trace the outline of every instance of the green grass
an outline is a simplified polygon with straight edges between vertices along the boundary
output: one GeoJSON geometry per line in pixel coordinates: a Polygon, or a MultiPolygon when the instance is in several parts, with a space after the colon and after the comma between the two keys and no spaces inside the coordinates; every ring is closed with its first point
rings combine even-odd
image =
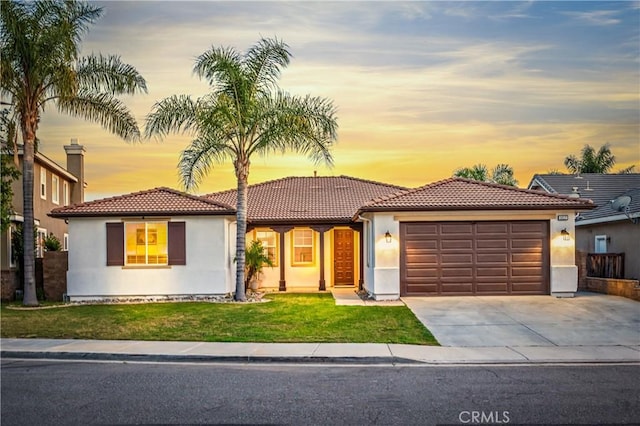
{"type": "Polygon", "coordinates": [[[437,345],[437,341],[406,306],[336,306],[331,294],[274,294],[265,296],[271,302],[244,304],[192,302],[107,305],[84,305],[38,310],[13,310],[2,304],[0,323],[2,337],[147,340],[240,342],[279,342],[396,343],[430,345],[437,345]]]}

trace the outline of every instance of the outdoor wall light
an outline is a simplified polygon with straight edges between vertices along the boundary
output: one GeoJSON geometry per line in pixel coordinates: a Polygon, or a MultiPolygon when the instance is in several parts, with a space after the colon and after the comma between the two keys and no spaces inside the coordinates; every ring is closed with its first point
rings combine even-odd
{"type": "Polygon", "coordinates": [[[387,230],[385,234],[385,239],[387,243],[391,243],[392,241],[392,237],[391,233],[387,230]]]}
{"type": "Polygon", "coordinates": [[[565,227],[561,232],[562,237],[564,241],[569,241],[570,239],[570,234],[565,227]]]}

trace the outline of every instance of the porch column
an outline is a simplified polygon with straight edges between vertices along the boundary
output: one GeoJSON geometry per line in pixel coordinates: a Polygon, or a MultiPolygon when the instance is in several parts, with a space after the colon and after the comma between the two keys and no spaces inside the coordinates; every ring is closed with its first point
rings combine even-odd
{"type": "Polygon", "coordinates": [[[320,234],[320,247],[319,245],[320,253],[320,266],[319,289],[321,292],[326,290],[324,259],[324,233],[332,228],[331,226],[327,225],[315,225],[310,227],[312,229],[320,234]]]}
{"type": "Polygon", "coordinates": [[[293,229],[293,226],[273,226],[269,228],[271,229],[279,234],[279,270],[280,274],[279,283],[279,291],[286,291],[285,265],[285,233],[293,229]]]}
{"type": "Polygon", "coordinates": [[[359,272],[358,289],[363,291],[364,277],[364,257],[366,251],[364,247],[364,225],[361,223],[353,223],[348,226],[354,231],[358,232],[359,236],[359,272]]]}

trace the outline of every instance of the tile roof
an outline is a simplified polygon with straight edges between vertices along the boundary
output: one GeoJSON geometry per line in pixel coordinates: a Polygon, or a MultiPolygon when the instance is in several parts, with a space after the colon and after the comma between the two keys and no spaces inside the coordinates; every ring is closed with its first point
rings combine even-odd
{"type": "Polygon", "coordinates": [[[557,209],[561,208],[582,209],[590,209],[594,207],[589,200],[573,198],[567,196],[553,195],[538,191],[534,191],[490,183],[481,182],[462,178],[449,178],[411,190],[402,193],[376,199],[361,208],[361,211],[408,211],[463,210],[524,209],[557,209]]]}
{"type": "Polygon", "coordinates": [[[50,212],[49,216],[62,218],[71,217],[122,216],[157,216],[202,215],[235,214],[235,208],[223,203],[210,200],[165,187],[152,189],[73,205],[57,208],[50,212]]]}
{"type": "MultiPolygon", "coordinates": [[[[601,174],[588,173],[579,175],[571,174],[538,174],[534,175],[529,185],[531,189],[541,189],[553,194],[571,194],[575,188],[581,197],[591,199],[598,208],[588,212],[581,213],[580,217],[584,220],[600,218],[607,216],[618,216],[619,212],[614,212],[609,206],[611,200],[631,190],[640,188],[640,174],[636,173],[628,174],[601,174]]],[[[632,199],[638,198],[632,195],[632,199]]]]}
{"type": "MultiPolygon", "coordinates": [[[[252,222],[288,223],[305,222],[350,222],[360,207],[372,199],[407,190],[403,187],[345,176],[329,177],[289,177],[248,186],[248,219],[252,222]]],[[[231,205],[236,205],[237,190],[229,190],[221,192],[205,195],[206,199],[215,200],[231,205]]]]}

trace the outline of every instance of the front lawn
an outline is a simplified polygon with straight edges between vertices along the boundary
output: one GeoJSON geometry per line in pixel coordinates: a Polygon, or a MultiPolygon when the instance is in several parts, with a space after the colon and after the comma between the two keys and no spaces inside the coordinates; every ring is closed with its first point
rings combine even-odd
{"type": "Polygon", "coordinates": [[[84,305],[38,310],[13,310],[2,304],[0,324],[2,337],[37,338],[62,338],[116,340],[216,341],[221,342],[280,342],[393,343],[437,345],[436,340],[406,306],[336,306],[331,294],[270,294],[265,297],[271,302],[244,304],[193,302],[108,305],[84,305]]]}

